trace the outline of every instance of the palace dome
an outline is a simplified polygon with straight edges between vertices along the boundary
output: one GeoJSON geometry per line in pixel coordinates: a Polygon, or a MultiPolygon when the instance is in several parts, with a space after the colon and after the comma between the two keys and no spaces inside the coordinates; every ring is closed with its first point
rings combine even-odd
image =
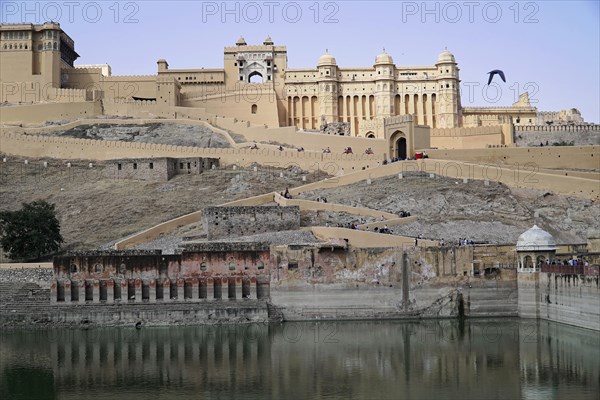
{"type": "Polygon", "coordinates": [[[393,64],[393,58],[389,54],[384,51],[384,52],[376,56],[375,64],[393,64]]]}
{"type": "Polygon", "coordinates": [[[318,66],[327,65],[336,65],[336,60],[332,55],[327,52],[326,53],[322,55],[319,59],[318,64],[318,66]]]}
{"type": "Polygon", "coordinates": [[[438,59],[436,64],[443,63],[456,63],[454,55],[446,49],[441,53],[439,54],[438,59]]]}
{"type": "Polygon", "coordinates": [[[247,45],[247,44],[244,38],[242,37],[244,36],[240,36],[240,38],[236,41],[236,45],[239,46],[243,46],[247,45]]]}
{"type": "Polygon", "coordinates": [[[538,227],[536,224],[533,227],[519,236],[516,251],[541,251],[556,250],[556,244],[555,240],[551,234],[538,227]]]}
{"type": "Polygon", "coordinates": [[[270,36],[267,36],[263,42],[263,45],[273,45],[274,43],[270,36]]]}

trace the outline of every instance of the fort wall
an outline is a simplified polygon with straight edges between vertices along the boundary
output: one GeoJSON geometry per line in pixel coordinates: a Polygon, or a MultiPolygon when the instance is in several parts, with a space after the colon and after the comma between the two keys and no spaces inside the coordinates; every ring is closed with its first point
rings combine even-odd
{"type": "Polygon", "coordinates": [[[102,115],[102,106],[100,102],[57,102],[46,104],[20,105],[10,106],[0,106],[1,117],[0,122],[4,125],[21,125],[25,120],[29,124],[42,124],[48,121],[55,121],[70,120],[95,116],[102,115]]]}
{"type": "Polygon", "coordinates": [[[593,146],[550,146],[527,148],[495,148],[473,149],[451,150],[434,149],[426,151],[430,158],[449,160],[458,160],[466,162],[471,162],[483,164],[512,165],[523,165],[528,163],[533,164],[538,168],[561,169],[588,169],[593,170],[598,169],[598,165],[600,156],[600,146],[597,145],[593,146]]]}
{"type": "Polygon", "coordinates": [[[549,126],[515,126],[515,143],[520,146],[538,146],[542,144],[551,146],[555,144],[571,144],[576,146],[595,145],[600,145],[600,125],[553,125],[549,126]]]}
{"type": "Polygon", "coordinates": [[[539,296],[536,300],[539,308],[539,318],[600,331],[600,289],[599,276],[540,272],[539,277],[539,296]]]}
{"type": "Polygon", "coordinates": [[[285,230],[296,230],[300,228],[300,208],[297,206],[279,207],[281,206],[260,206],[256,207],[248,206],[221,206],[219,207],[209,207],[204,209],[201,217],[201,221],[208,240],[222,239],[226,238],[251,235],[268,232],[275,232],[285,230]]]}

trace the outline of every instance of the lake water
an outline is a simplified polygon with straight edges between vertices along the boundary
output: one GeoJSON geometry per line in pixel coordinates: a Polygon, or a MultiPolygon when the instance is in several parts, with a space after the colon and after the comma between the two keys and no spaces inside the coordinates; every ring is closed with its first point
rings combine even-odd
{"type": "Polygon", "coordinates": [[[600,391],[600,333],[559,324],[515,319],[488,320],[390,321],[381,322],[289,323],[270,325],[152,328],[112,328],[84,330],[59,329],[39,331],[24,330],[0,332],[0,399],[279,399],[587,399],[598,400],[600,391]]]}

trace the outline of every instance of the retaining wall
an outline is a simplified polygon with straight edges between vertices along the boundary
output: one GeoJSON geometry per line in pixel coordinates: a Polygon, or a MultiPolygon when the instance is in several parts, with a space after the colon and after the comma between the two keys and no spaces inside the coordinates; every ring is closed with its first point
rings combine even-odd
{"type": "Polygon", "coordinates": [[[539,311],[539,318],[600,331],[600,277],[591,275],[564,274],[556,273],[543,273],[539,274],[539,293],[538,297],[539,311]]]}

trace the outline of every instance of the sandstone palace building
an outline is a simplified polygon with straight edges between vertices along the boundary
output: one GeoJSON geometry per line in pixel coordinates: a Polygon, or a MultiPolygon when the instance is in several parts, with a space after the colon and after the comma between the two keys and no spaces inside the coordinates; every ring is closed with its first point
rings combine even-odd
{"type": "MultiPolygon", "coordinates": [[[[295,127],[298,131],[321,132],[328,126],[336,133],[354,137],[385,139],[389,144],[390,155],[407,156],[419,148],[438,147],[443,148],[478,147],[488,145],[511,145],[513,136],[506,126],[533,125],[538,124],[538,113],[525,92],[511,107],[463,107],[461,103],[459,66],[453,54],[445,49],[428,66],[411,66],[397,65],[391,55],[384,51],[375,57],[373,65],[362,67],[344,67],[338,65],[334,56],[326,52],[316,62],[314,68],[299,69],[287,66],[287,47],[275,44],[269,36],[261,44],[249,45],[241,36],[233,46],[224,47],[224,68],[173,69],[165,59],[157,60],[157,74],[142,76],[114,76],[109,65],[76,65],[75,41],[55,21],[38,25],[26,23],[0,25],[1,101],[6,105],[41,103],[70,103],[101,102],[105,113],[118,114],[126,104],[144,106],[155,116],[180,116],[188,109],[223,118],[231,118],[267,128],[295,127]]],[[[68,115],[54,109],[54,115],[68,115]]],[[[577,119],[578,114],[575,109],[570,115],[577,119]]],[[[542,117],[548,119],[551,114],[547,113],[542,117]]]]}

